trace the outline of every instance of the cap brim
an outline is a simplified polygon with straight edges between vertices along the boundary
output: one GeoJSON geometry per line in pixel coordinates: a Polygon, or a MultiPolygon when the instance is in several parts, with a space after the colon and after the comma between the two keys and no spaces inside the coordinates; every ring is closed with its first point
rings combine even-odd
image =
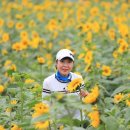
{"type": "Polygon", "coordinates": [[[59,60],[63,60],[68,58],[69,59],[73,61],[75,60],[71,57],[67,56],[62,58],[59,60]]]}

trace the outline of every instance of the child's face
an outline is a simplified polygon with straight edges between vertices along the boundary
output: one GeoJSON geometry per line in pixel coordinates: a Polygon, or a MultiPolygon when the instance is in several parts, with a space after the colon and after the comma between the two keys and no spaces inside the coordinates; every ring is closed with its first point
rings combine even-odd
{"type": "Polygon", "coordinates": [[[65,58],[59,61],[59,60],[56,61],[56,65],[57,69],[60,73],[61,75],[66,76],[70,73],[69,72],[73,69],[74,62],[69,58],[65,58]]]}

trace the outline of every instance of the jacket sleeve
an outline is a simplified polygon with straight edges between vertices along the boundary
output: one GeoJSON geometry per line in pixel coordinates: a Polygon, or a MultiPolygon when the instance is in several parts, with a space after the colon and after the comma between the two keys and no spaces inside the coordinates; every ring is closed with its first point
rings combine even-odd
{"type": "Polygon", "coordinates": [[[43,81],[42,94],[42,98],[43,98],[49,95],[50,93],[51,95],[51,91],[50,88],[46,79],[43,81]]]}

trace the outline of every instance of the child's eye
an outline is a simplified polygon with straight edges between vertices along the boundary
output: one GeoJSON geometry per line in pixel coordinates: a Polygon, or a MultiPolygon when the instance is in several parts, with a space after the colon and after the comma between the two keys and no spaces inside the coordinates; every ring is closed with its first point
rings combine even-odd
{"type": "Polygon", "coordinates": [[[61,60],[59,61],[63,63],[64,61],[65,60],[61,60]]]}

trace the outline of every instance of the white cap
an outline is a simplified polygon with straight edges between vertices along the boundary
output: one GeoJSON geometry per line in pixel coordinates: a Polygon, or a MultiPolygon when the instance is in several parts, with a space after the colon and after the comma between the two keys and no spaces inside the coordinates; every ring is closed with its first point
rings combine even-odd
{"type": "Polygon", "coordinates": [[[74,62],[74,57],[72,52],[70,50],[66,49],[62,49],[59,51],[58,52],[56,56],[56,60],[60,60],[66,57],[67,57],[73,60],[74,62]]]}

